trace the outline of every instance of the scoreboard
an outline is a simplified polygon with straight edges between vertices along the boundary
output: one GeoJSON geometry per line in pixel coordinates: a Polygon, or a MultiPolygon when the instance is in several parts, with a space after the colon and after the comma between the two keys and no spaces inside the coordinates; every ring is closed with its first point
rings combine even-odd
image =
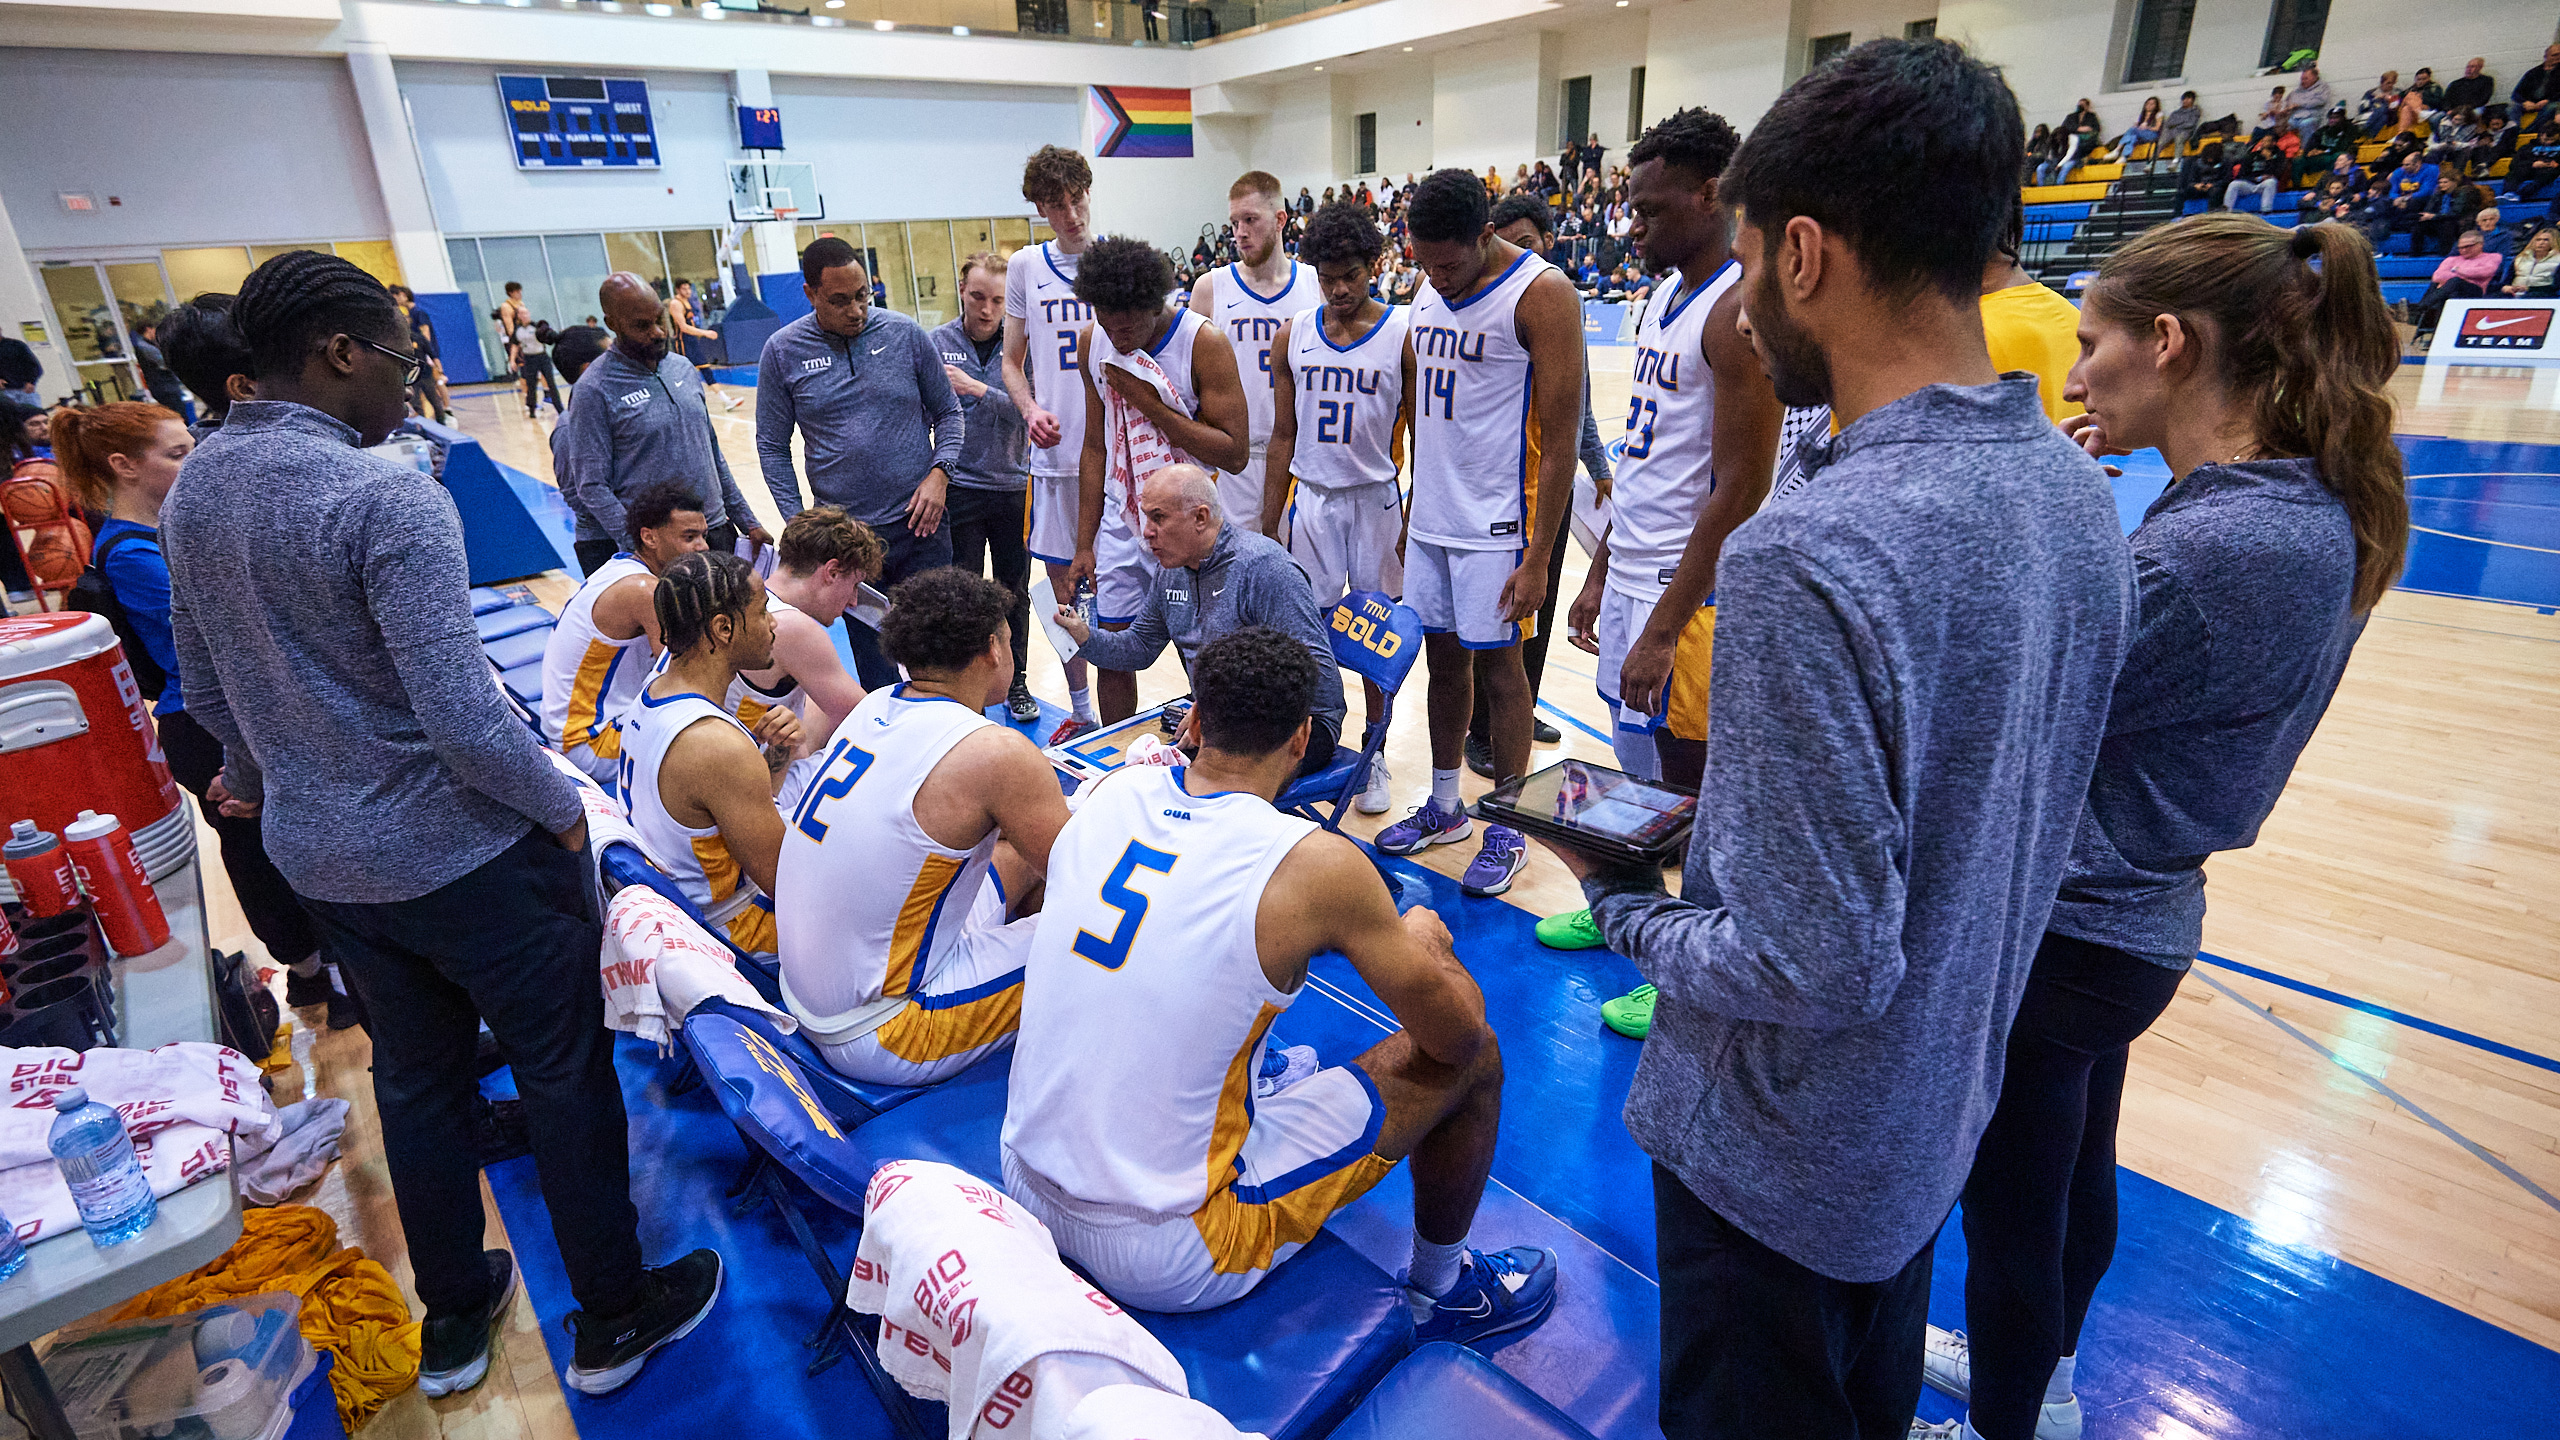
{"type": "Polygon", "coordinates": [[[658,168],[659,160],[647,87],[643,80],[500,74],[497,81],[518,169],[588,168],[658,168]]]}

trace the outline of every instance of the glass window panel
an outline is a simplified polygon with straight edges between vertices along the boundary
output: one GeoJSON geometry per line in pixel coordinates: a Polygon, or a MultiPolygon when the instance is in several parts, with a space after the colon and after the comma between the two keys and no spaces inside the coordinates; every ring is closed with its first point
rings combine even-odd
{"type": "Polygon", "coordinates": [[[128,334],[138,334],[144,326],[155,325],[170,309],[166,283],[157,261],[108,264],[106,268],[109,282],[115,293],[128,334]]]}
{"type": "Polygon", "coordinates": [[[181,298],[188,300],[201,293],[235,294],[251,268],[246,246],[234,246],[163,250],[162,256],[172,287],[181,298]]]}
{"type": "Polygon", "coordinates": [[[897,223],[865,224],[862,250],[867,268],[885,295],[885,306],[914,317],[918,312],[918,304],[905,239],[905,227],[897,223]]]}
{"type": "Polygon", "coordinates": [[[521,301],[534,318],[551,318],[561,313],[552,286],[541,237],[530,236],[484,237],[480,240],[484,265],[496,296],[491,303],[491,310],[504,303],[506,283],[519,283],[523,287],[521,301]]]}
{"type": "Polygon", "coordinates": [[[1029,242],[1033,244],[1047,243],[1055,238],[1054,232],[1045,220],[1035,219],[1030,222],[1029,242]]]}
{"type": "Polygon", "coordinates": [[[557,328],[566,329],[599,309],[598,291],[611,270],[603,237],[593,233],[543,236],[551,275],[563,308],[550,313],[537,312],[539,318],[548,320],[557,328]]]}
{"type": "Polygon", "coordinates": [[[695,286],[696,309],[704,323],[726,309],[730,287],[719,263],[717,238],[714,232],[706,230],[661,232],[670,272],[667,278],[669,294],[675,280],[691,280],[695,286]]]}
{"type": "Polygon", "coordinates": [[[994,227],[991,221],[976,219],[950,221],[953,248],[957,261],[964,264],[971,255],[981,253],[997,253],[994,227]]]}
{"type": "Polygon", "coordinates": [[[336,241],[332,247],[338,256],[358,266],[388,287],[406,283],[392,244],[387,240],[336,241]]]}
{"type": "Polygon", "coordinates": [[[1032,221],[1023,217],[1001,217],[992,221],[994,247],[999,253],[1009,257],[1016,251],[1033,244],[1032,221]]]}
{"type": "MultiPolygon", "coordinates": [[[[470,299],[475,317],[474,340],[482,348],[486,373],[496,377],[505,370],[505,353],[490,317],[499,304],[495,289],[486,278],[479,241],[465,238],[448,240],[448,255],[458,282],[470,299]]],[[[439,343],[450,343],[443,336],[439,343]]]]}
{"type": "Polygon", "coordinates": [[[950,321],[957,312],[957,266],[954,251],[954,224],[948,221],[918,221],[905,225],[916,297],[914,317],[928,331],[950,321]]]}
{"type": "MultiPolygon", "coordinates": [[[[668,289],[667,264],[658,231],[608,232],[602,236],[609,268],[612,272],[628,272],[641,276],[662,294],[668,289]]],[[[591,303],[575,310],[573,322],[582,323],[586,314],[595,312],[591,303]]]]}
{"type": "Polygon", "coordinates": [[[47,265],[40,271],[70,358],[75,362],[122,358],[126,353],[94,264],[82,263],[74,265],[47,265]]]}

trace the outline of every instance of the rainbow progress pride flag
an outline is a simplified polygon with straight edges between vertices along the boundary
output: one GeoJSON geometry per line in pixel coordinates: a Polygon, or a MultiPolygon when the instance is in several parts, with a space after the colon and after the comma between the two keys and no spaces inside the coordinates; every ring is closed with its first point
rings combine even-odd
{"type": "Polygon", "coordinates": [[[1185,158],[1193,156],[1192,103],[1189,89],[1122,86],[1087,86],[1086,133],[1089,151],[1096,157],[1139,158],[1185,158]]]}

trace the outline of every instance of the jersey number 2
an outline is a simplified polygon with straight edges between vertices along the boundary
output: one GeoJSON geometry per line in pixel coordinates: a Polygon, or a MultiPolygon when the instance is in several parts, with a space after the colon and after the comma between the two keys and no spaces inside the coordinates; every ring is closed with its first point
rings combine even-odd
{"type": "Polygon", "coordinates": [[[794,820],[800,831],[816,842],[825,842],[829,826],[815,817],[821,803],[842,798],[856,784],[876,758],[873,753],[852,746],[849,741],[838,740],[817,776],[812,779],[794,820]]]}
{"type": "Polygon", "coordinates": [[[1316,439],[1321,443],[1350,444],[1353,437],[1355,401],[1319,400],[1316,439]]]}
{"type": "Polygon", "coordinates": [[[1131,888],[1129,882],[1139,867],[1168,875],[1178,857],[1132,840],[1099,889],[1103,903],[1120,912],[1120,919],[1108,940],[1081,929],[1072,944],[1073,952],[1110,971],[1124,965],[1136,935],[1145,918],[1150,903],[1148,895],[1131,888]]]}

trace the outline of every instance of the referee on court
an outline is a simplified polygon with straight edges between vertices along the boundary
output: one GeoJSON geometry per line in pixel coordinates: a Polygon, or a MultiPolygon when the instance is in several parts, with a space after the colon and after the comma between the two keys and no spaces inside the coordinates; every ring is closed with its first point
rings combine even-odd
{"type": "MultiPolygon", "coordinates": [[[[871,279],[850,244],[824,235],[803,250],[799,263],[812,312],[781,327],[766,344],[759,364],[757,446],[763,476],[785,523],[807,505],[789,448],[796,425],[808,466],[808,490],[817,503],[834,504],[875,530],[886,548],[885,568],[874,582],[885,591],[912,574],[952,564],[954,548],[945,517],[951,471],[960,463],[964,433],[962,410],[938,349],[914,319],[873,305],[871,279]]],[[[872,627],[847,619],[848,639],[865,689],[897,683],[899,670],[884,656],[872,627]]]]}

